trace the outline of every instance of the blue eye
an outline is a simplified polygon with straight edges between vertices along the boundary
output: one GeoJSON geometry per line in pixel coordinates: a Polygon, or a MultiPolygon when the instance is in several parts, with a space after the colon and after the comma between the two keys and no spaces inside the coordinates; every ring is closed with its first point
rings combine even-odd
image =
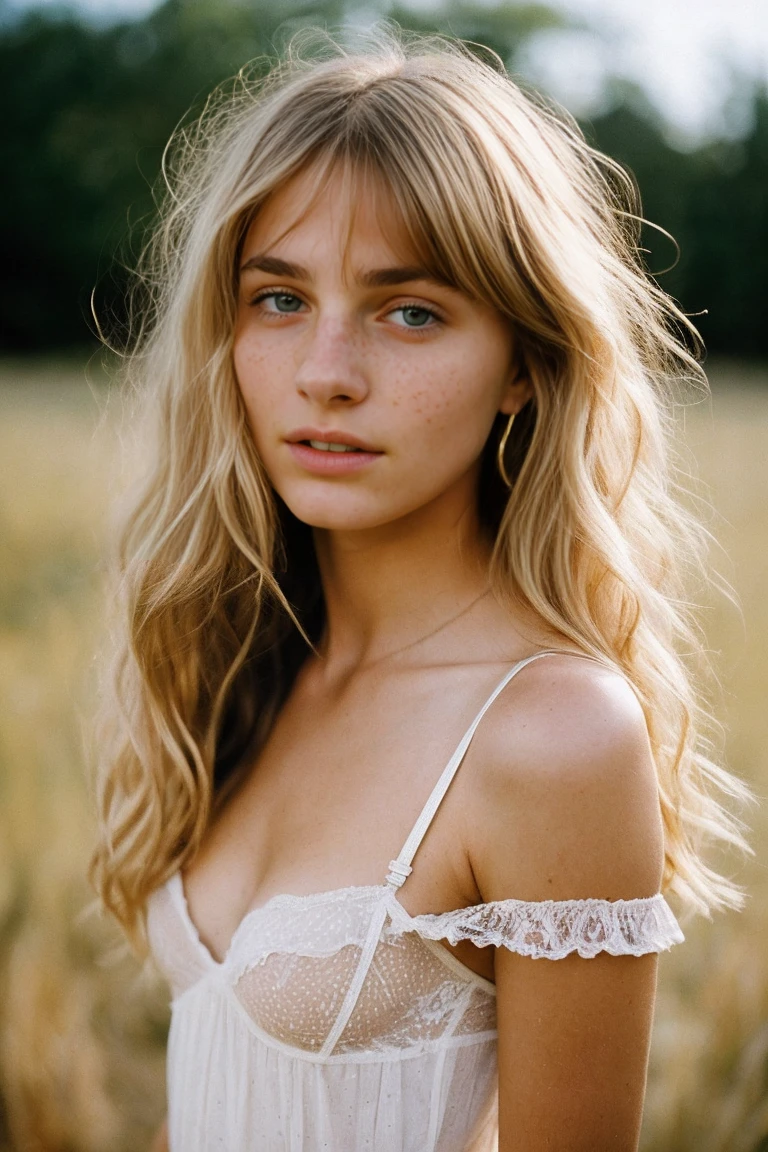
{"type": "Polygon", "coordinates": [[[302,302],[299,298],[291,294],[285,293],[276,293],[273,298],[278,311],[287,312],[291,312],[295,311],[301,306],[302,302]]]}
{"type": "Polygon", "coordinates": [[[406,326],[414,328],[418,328],[426,326],[430,320],[436,319],[435,314],[426,308],[414,305],[404,305],[394,311],[402,313],[406,326]]]}
{"type": "Polygon", "coordinates": [[[291,293],[285,292],[279,292],[271,291],[257,296],[252,302],[253,306],[271,300],[275,307],[267,310],[286,314],[295,312],[303,305],[301,299],[291,293]]]}

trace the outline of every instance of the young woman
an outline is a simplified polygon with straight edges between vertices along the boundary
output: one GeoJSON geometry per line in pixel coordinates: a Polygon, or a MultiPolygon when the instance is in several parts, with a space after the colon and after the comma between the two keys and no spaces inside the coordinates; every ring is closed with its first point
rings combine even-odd
{"type": "Polygon", "coordinates": [[[139,947],[145,938],[174,990],[168,1058],[169,1142],[173,1151],[434,1152],[636,1149],[640,1129],[659,952],[684,938],[662,891],[701,911],[740,903],[740,890],[701,861],[702,829],[741,844],[740,826],[704,785],[744,795],[743,786],[706,758],[702,705],[678,649],[701,645],[684,606],[682,572],[701,552],[702,531],[674,499],[668,455],[670,377],[700,372],[674,333],[687,322],[642,270],[626,178],[586,144],[572,122],[524,96],[506,75],[452,42],[382,35],[358,54],[335,47],[308,61],[293,53],[267,80],[209,107],[196,132],[182,135],[150,278],[155,290],[130,368],[153,406],[158,432],[153,471],[122,536],[122,630],[100,790],[101,837],[91,871],[104,903],[139,947]]]}

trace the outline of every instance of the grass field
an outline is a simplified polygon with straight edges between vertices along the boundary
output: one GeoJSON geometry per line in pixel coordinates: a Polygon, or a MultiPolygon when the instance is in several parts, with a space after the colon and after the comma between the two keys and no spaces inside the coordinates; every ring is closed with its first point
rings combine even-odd
{"type": "MultiPolygon", "coordinates": [[[[0,1001],[0,1149],[58,1152],[141,1152],[164,1111],[163,1060],[168,1017],[164,990],[126,955],[114,952],[118,936],[98,918],[82,914],[90,898],[83,876],[92,838],[84,752],[94,691],[94,653],[100,640],[101,564],[110,492],[119,488],[119,412],[97,361],[87,371],[73,363],[0,364],[0,963],[4,993],[0,1001]]],[[[766,805],[747,813],[757,857],[745,863],[732,856],[722,865],[751,891],[746,911],[684,924],[687,943],[663,955],[642,1143],[643,1152],[755,1152],[768,1150],[768,886],[766,850],[766,805]]],[[[768,372],[723,364],[712,368],[713,399],[681,410],[680,430],[713,508],[708,526],[722,546],[712,560],[739,595],[741,613],[722,596],[705,606],[705,629],[723,687],[718,709],[725,726],[727,761],[763,798],[768,790],[768,517],[768,372]]]]}

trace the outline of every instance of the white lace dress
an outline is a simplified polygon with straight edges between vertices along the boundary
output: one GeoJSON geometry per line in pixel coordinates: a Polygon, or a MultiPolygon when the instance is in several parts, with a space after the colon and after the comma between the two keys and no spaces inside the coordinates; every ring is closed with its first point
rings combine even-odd
{"type": "Polygon", "coordinates": [[[601,951],[619,955],[659,952],[684,939],[678,924],[662,894],[632,900],[498,901],[435,915],[410,916],[396,897],[422,839],[463,758],[482,716],[504,686],[529,661],[550,654],[543,651],[511,668],[471,724],[382,885],[346,888],[307,896],[278,895],[245,916],[219,964],[201,942],[189,914],[179,873],[151,896],[147,913],[151,951],[173,990],[167,1078],[171,1152],[321,1152],[492,1152],[497,1142],[495,985],[464,966],[439,941],[471,940],[478,946],[504,947],[527,956],[557,960],[572,952],[591,958],[601,951]]]}

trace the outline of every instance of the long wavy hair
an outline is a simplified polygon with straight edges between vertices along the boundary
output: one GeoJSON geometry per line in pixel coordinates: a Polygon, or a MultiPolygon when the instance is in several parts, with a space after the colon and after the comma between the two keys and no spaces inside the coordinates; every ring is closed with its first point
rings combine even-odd
{"type": "Polygon", "coordinates": [[[217,801],[267,733],[302,661],[323,628],[324,607],[310,529],[293,517],[271,488],[249,434],[232,358],[239,249],[259,207],[290,178],[309,169],[373,178],[389,194],[412,246],[428,268],[510,319],[535,393],[515,422],[504,459],[513,488],[503,487],[493,463],[505,419],[499,416],[486,445],[479,490],[481,520],[495,541],[490,576],[497,596],[530,608],[582,650],[607,660],[631,681],[643,705],[656,767],[665,838],[664,887],[699,912],[743,904],[743,890],[703,861],[706,840],[726,841],[748,852],[743,823],[720,801],[751,799],[747,786],[716,762],[713,718],[702,687],[705,646],[689,596],[689,581],[707,573],[707,531],[690,509],[673,450],[675,389],[683,376],[706,389],[705,376],[688,348],[695,333],[677,306],[646,273],[639,247],[639,208],[631,180],[617,164],[590,147],[569,115],[517,87],[490,52],[481,58],[461,42],[382,27],[353,49],[323,34],[295,41],[264,78],[246,72],[212,97],[199,120],[174,134],[166,154],[160,221],[140,267],[136,333],[123,369],[150,413],[156,436],[151,467],[122,528],[116,558],[114,659],[104,692],[97,794],[100,832],[90,876],[102,901],[140,950],[144,945],[144,910],[148,894],[195,855],[217,801]]]}

